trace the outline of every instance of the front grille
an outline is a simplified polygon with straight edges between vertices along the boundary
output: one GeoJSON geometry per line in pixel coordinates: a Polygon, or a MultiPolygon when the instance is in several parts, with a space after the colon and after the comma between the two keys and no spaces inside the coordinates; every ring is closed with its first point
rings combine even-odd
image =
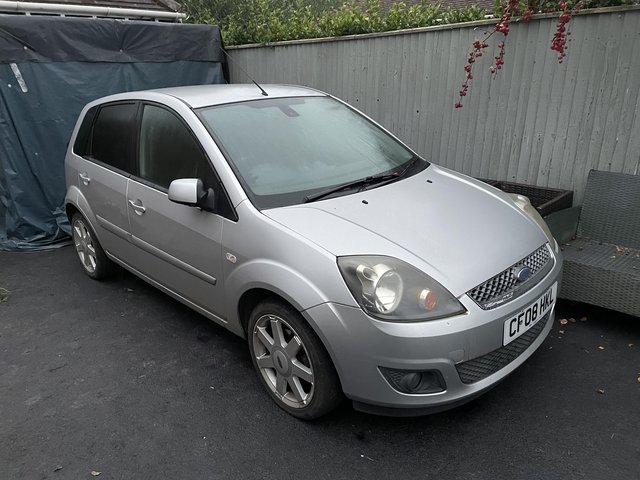
{"type": "Polygon", "coordinates": [[[547,246],[543,245],[525,258],[469,291],[467,295],[479,305],[484,310],[491,309],[516,298],[534,286],[552,267],[550,252],[547,246]],[[531,273],[530,277],[523,282],[519,282],[516,277],[516,271],[521,267],[529,267],[531,273]]]}
{"type": "Polygon", "coordinates": [[[537,322],[532,328],[510,343],[487,354],[468,361],[457,364],[456,368],[463,383],[470,384],[481,380],[505,367],[523,353],[539,336],[543,330],[551,314],[547,313],[544,317],[537,322]]]}

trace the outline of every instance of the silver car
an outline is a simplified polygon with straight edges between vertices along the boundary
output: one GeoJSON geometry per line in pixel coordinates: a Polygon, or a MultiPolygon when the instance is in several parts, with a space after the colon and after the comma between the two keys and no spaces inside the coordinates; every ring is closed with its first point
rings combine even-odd
{"type": "Polygon", "coordinates": [[[120,94],[93,101],[82,110],[66,154],[67,210],[79,259],[89,277],[103,279],[116,263],[248,341],[251,358],[263,385],[277,405],[298,418],[314,419],[334,409],[346,395],[358,410],[382,414],[415,415],[451,408],[485,392],[515,370],[541,345],[551,328],[562,263],[557,243],[525,197],[513,196],[426,161],[371,119],[326,93],[303,87],[264,85],[264,94],[255,85],[217,85],[173,88],[120,94]]]}

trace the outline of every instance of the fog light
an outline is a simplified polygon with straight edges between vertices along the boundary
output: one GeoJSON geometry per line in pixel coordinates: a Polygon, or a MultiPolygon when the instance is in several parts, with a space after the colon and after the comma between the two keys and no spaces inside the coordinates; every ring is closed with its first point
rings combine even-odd
{"type": "Polygon", "coordinates": [[[403,391],[410,392],[415,392],[419,387],[422,380],[422,374],[418,372],[411,372],[413,373],[404,374],[401,379],[399,385],[403,391]]]}
{"type": "Polygon", "coordinates": [[[402,393],[411,394],[424,394],[437,393],[446,390],[446,384],[442,375],[438,370],[415,371],[392,369],[383,367],[379,367],[379,369],[389,384],[396,390],[402,393]]]}

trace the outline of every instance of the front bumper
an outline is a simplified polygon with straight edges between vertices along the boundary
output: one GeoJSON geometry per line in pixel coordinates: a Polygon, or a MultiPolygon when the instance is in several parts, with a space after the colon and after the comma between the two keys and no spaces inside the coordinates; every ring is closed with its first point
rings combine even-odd
{"type": "Polygon", "coordinates": [[[303,312],[322,339],[330,354],[341,380],[345,395],[353,401],[356,408],[375,413],[409,415],[418,415],[452,408],[476,397],[494,386],[521,365],[543,343],[554,322],[555,304],[548,314],[544,326],[540,326],[527,344],[514,354],[495,371],[490,369],[489,373],[471,381],[463,372],[465,366],[470,365],[475,368],[473,360],[483,363],[484,359],[503,358],[503,323],[539,298],[556,282],[559,291],[562,261],[558,253],[551,271],[536,285],[515,300],[490,310],[483,310],[465,295],[460,300],[468,311],[465,315],[423,322],[403,323],[385,322],[371,318],[359,308],[331,303],[320,304],[303,312]],[[421,394],[402,393],[391,386],[378,367],[413,371],[438,370],[446,382],[446,390],[437,393],[421,394]]]}

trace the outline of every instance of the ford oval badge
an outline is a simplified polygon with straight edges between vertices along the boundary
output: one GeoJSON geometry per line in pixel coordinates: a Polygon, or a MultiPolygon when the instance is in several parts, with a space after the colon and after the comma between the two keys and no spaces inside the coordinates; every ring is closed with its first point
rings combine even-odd
{"type": "Polygon", "coordinates": [[[532,273],[530,268],[526,266],[522,266],[515,269],[514,274],[516,279],[519,283],[523,283],[524,282],[530,278],[532,273]]]}

